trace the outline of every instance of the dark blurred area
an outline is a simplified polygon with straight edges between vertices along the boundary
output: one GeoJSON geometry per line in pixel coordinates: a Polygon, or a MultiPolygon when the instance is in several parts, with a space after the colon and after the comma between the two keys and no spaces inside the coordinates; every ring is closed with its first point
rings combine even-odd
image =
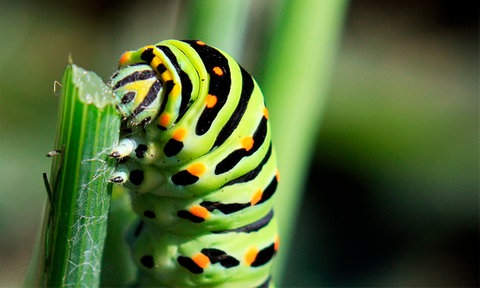
{"type": "MultiPolygon", "coordinates": [[[[320,126],[316,154],[312,156],[311,170],[297,223],[290,263],[284,286],[341,286],[475,286],[479,285],[478,108],[479,53],[478,28],[478,1],[421,0],[393,1],[353,0],[349,8],[342,44],[338,54],[324,119],[320,126]]],[[[46,195],[41,178],[42,172],[48,172],[50,160],[42,156],[53,147],[58,99],[52,93],[54,80],[60,80],[70,52],[76,64],[99,73],[105,80],[114,71],[118,57],[123,51],[168,38],[183,38],[182,9],[186,1],[57,1],[21,1],[5,0],[0,2],[0,143],[2,156],[0,162],[0,286],[19,286],[31,253],[46,195]]]]}
{"type": "Polygon", "coordinates": [[[478,156],[478,51],[478,1],[352,1],[324,120],[320,129],[319,142],[316,156],[312,163],[306,192],[300,212],[291,262],[292,273],[287,276],[285,284],[291,286],[323,286],[332,287],[359,286],[438,287],[479,287],[478,156]]]}

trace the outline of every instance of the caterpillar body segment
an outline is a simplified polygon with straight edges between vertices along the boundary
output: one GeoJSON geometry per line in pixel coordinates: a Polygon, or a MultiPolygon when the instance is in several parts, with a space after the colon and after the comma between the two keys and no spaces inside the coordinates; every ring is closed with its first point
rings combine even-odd
{"type": "Polygon", "coordinates": [[[125,53],[120,57],[119,70],[112,76],[111,85],[117,99],[117,106],[123,117],[122,139],[110,156],[119,159],[119,166],[111,181],[125,184],[131,191],[133,209],[139,216],[139,223],[131,230],[132,254],[140,269],[139,284],[147,286],[155,285],[191,287],[203,286],[220,287],[270,287],[270,269],[279,244],[276,222],[273,211],[273,198],[278,182],[275,153],[271,141],[271,131],[262,93],[254,79],[229,55],[200,41],[168,40],[125,53]]]}
{"type": "Polygon", "coordinates": [[[149,276],[144,279],[139,279],[140,286],[152,286],[165,285],[177,287],[258,287],[269,278],[271,261],[276,252],[275,239],[270,236],[276,233],[276,225],[273,218],[268,225],[257,231],[248,233],[247,232],[203,233],[192,237],[188,235],[181,235],[165,233],[160,230],[142,228],[138,226],[147,227],[146,223],[140,222],[135,229],[138,234],[133,242],[134,259],[140,268],[141,274],[149,276]],[[218,241],[220,236],[223,241],[218,241]],[[155,273],[150,272],[155,269],[155,273]]]}

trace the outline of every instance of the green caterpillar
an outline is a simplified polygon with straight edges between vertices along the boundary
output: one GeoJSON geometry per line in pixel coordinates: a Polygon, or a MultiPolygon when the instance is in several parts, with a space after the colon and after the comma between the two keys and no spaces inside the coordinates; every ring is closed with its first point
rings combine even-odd
{"type": "Polygon", "coordinates": [[[273,214],[272,200],[278,181],[275,153],[271,143],[271,131],[262,93],[254,79],[229,55],[200,41],[167,40],[156,44],[124,53],[119,62],[119,70],[112,76],[111,85],[118,102],[117,107],[123,116],[121,141],[110,155],[120,161],[111,182],[124,183],[131,190],[132,206],[140,219],[132,231],[132,255],[139,268],[139,286],[222,287],[273,287],[270,274],[273,259],[279,244],[276,220],[273,214]]]}

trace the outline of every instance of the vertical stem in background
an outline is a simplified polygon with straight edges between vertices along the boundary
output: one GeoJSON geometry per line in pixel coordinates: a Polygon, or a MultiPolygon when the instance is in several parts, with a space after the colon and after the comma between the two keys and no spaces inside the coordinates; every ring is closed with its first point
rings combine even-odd
{"type": "Polygon", "coordinates": [[[279,26],[275,29],[267,56],[267,60],[262,67],[263,71],[259,80],[261,86],[266,96],[272,122],[273,140],[278,158],[281,181],[276,195],[275,211],[279,219],[281,240],[281,251],[277,260],[275,275],[285,275],[288,254],[291,240],[295,235],[294,225],[301,196],[315,142],[319,129],[332,67],[341,33],[342,24],[347,5],[347,0],[303,0],[301,1],[287,1],[279,26]]]}
{"type": "Polygon", "coordinates": [[[244,53],[243,48],[243,44],[249,19],[249,9],[251,4],[251,0],[211,0],[207,1],[190,1],[189,3],[187,20],[188,24],[187,38],[192,39],[199,39],[213,46],[220,48],[238,60],[244,53]]]}
{"type": "Polygon", "coordinates": [[[38,270],[27,276],[25,285],[30,286],[65,287],[99,287],[100,267],[106,231],[107,217],[110,204],[110,186],[108,182],[116,162],[107,156],[114,146],[118,142],[120,119],[113,104],[113,96],[109,89],[98,76],[74,65],[69,65],[64,74],[55,148],[59,153],[54,156],[50,178],[51,193],[45,221],[42,255],[37,255],[38,258],[33,260],[32,267],[36,266],[38,270]]]}

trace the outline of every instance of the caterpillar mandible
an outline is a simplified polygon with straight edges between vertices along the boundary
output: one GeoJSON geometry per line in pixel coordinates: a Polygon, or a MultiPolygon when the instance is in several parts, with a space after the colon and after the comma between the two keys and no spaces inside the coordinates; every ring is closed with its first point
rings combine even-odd
{"type": "Polygon", "coordinates": [[[262,93],[255,80],[229,55],[200,41],[167,40],[122,54],[119,63],[119,69],[112,77],[110,84],[117,100],[117,107],[123,116],[121,140],[111,154],[119,163],[111,180],[116,183],[124,183],[131,192],[132,205],[140,220],[132,230],[132,255],[139,268],[138,285],[143,286],[273,287],[270,274],[273,259],[278,250],[279,241],[276,220],[273,214],[272,199],[278,183],[275,153],[271,141],[271,131],[262,93]]]}

